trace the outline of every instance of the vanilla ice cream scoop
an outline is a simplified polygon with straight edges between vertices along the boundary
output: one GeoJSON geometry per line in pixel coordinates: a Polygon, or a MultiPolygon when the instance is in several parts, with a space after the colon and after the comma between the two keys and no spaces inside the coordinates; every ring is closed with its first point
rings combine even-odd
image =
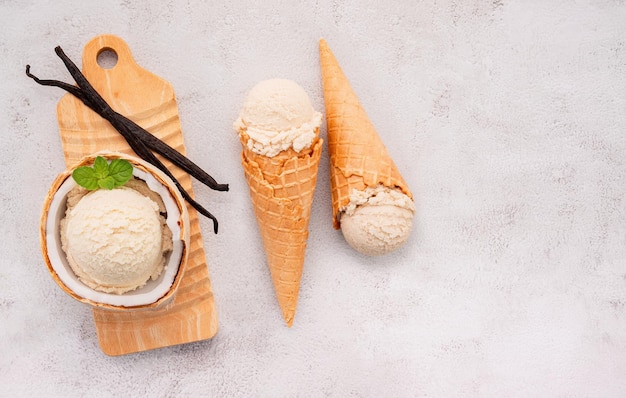
{"type": "Polygon", "coordinates": [[[316,137],[316,131],[321,124],[322,114],[314,110],[307,94],[302,87],[293,81],[286,79],[268,79],[260,82],[252,88],[246,97],[238,119],[234,122],[234,127],[237,131],[246,133],[249,137],[247,145],[249,149],[256,153],[270,157],[275,156],[282,151],[292,148],[297,152],[309,147],[316,137]]]}
{"type": "Polygon", "coordinates": [[[71,267],[82,282],[96,290],[121,294],[143,286],[149,279],[158,277],[163,268],[163,221],[159,214],[159,206],[154,201],[131,188],[122,187],[111,190],[102,189],[86,193],[73,207],[68,208],[62,232],[64,247],[71,267]]]}
{"type": "Polygon", "coordinates": [[[399,190],[388,188],[380,185],[375,188],[367,188],[363,191],[353,190],[350,196],[350,202],[340,213],[340,223],[342,232],[349,245],[361,253],[372,256],[385,254],[397,249],[406,243],[410,235],[415,209],[414,202],[406,195],[399,190]]]}

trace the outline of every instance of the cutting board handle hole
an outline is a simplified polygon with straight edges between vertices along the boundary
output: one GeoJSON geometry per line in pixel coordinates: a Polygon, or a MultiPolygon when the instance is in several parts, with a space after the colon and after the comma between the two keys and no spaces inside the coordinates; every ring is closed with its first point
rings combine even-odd
{"type": "Polygon", "coordinates": [[[118,60],[118,55],[116,51],[110,48],[103,48],[98,52],[97,57],[97,63],[101,68],[106,69],[112,69],[117,64],[118,60]]]}

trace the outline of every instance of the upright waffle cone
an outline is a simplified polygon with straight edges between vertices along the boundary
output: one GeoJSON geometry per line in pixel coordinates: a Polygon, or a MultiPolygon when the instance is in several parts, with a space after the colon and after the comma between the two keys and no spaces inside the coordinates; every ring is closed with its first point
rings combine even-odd
{"type": "Polygon", "coordinates": [[[284,319],[288,326],[292,325],[296,309],[304,261],[309,222],[323,140],[318,138],[317,133],[313,146],[298,153],[291,149],[284,151],[273,157],[263,156],[250,151],[247,146],[248,136],[243,132],[239,132],[242,145],[242,165],[250,190],[250,194],[261,235],[275,291],[284,319]]]}
{"type": "Polygon", "coordinates": [[[333,213],[333,223],[335,230],[340,228],[338,216],[341,209],[349,204],[351,191],[355,189],[361,191],[368,187],[374,187],[380,184],[390,188],[398,188],[412,199],[412,194],[393,161],[340,66],[324,39],[320,39],[320,58],[326,113],[333,213]]]}

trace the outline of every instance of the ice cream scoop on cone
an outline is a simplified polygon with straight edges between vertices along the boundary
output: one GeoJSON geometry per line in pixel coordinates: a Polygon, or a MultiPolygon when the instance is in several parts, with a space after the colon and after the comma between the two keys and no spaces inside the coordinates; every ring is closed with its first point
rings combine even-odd
{"type": "Polygon", "coordinates": [[[294,320],[303,268],[310,216],[323,140],[319,138],[319,127],[321,123],[321,114],[314,111],[304,90],[293,81],[281,79],[274,79],[261,82],[252,89],[245,100],[243,109],[234,126],[238,133],[243,148],[241,160],[262,239],[275,291],[285,321],[290,327],[294,320]]]}
{"type": "Polygon", "coordinates": [[[412,228],[412,220],[415,209],[412,194],[351,86],[342,69],[324,39],[320,39],[320,57],[327,125],[333,214],[333,225],[335,229],[341,228],[345,238],[351,246],[360,252],[370,255],[384,254],[400,247],[406,242],[412,228]]]}

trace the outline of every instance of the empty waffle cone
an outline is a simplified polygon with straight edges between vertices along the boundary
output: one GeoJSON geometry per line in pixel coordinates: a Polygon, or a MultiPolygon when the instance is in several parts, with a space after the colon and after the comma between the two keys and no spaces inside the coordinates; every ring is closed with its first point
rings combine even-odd
{"type": "Polygon", "coordinates": [[[320,57],[327,125],[328,143],[333,214],[333,225],[336,230],[340,228],[339,216],[340,210],[349,204],[352,190],[362,191],[368,187],[375,187],[380,184],[390,188],[397,188],[412,199],[412,194],[383,143],[340,66],[324,39],[320,39],[320,57]]]}
{"type": "Polygon", "coordinates": [[[283,317],[288,326],[292,325],[296,309],[304,261],[310,215],[317,177],[317,171],[322,150],[323,140],[318,138],[319,128],[314,143],[308,148],[296,153],[292,148],[281,152],[276,157],[269,157],[257,154],[249,150],[247,146],[248,136],[243,132],[239,132],[242,145],[242,165],[250,190],[250,194],[261,235],[272,280],[283,317]]]}

